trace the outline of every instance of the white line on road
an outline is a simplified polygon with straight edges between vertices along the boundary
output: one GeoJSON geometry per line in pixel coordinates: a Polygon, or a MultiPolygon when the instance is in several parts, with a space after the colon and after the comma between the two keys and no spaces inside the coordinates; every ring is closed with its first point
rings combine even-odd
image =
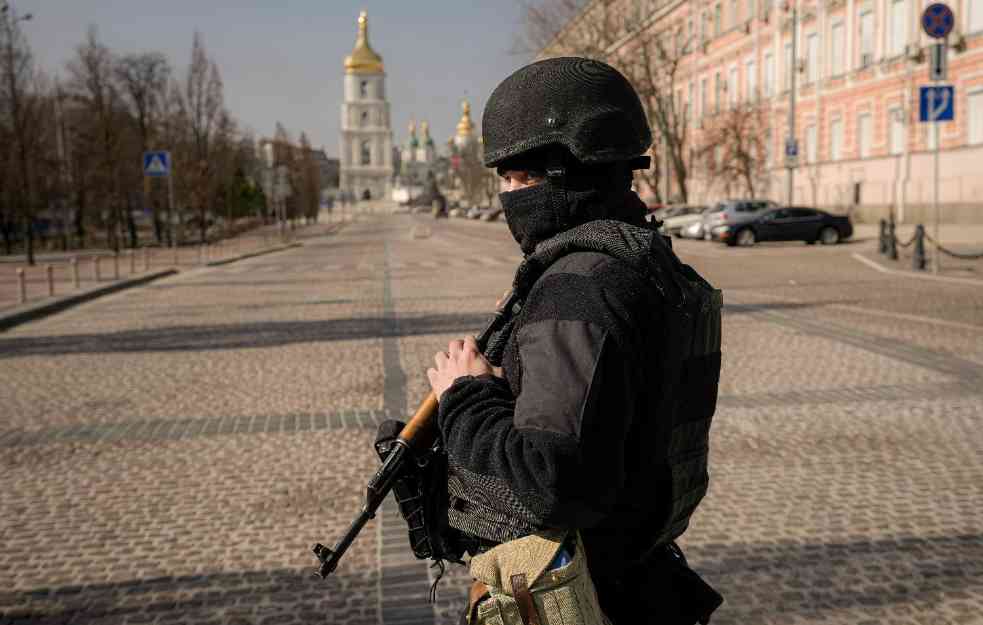
{"type": "Polygon", "coordinates": [[[908,277],[940,281],[953,283],[968,284],[978,286],[983,286],[983,281],[975,279],[944,276],[938,276],[930,274],[923,274],[892,269],[883,266],[857,253],[852,253],[853,258],[878,271],[884,273],[908,277]]]}

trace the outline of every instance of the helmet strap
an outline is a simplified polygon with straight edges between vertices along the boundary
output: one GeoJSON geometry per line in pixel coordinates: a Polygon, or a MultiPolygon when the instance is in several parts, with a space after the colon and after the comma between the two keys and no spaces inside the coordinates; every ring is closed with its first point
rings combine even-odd
{"type": "Polygon", "coordinates": [[[560,230],[566,229],[567,225],[563,216],[565,216],[566,194],[565,185],[567,172],[562,152],[558,150],[551,150],[547,158],[546,167],[546,183],[549,189],[550,208],[556,220],[560,230]]]}

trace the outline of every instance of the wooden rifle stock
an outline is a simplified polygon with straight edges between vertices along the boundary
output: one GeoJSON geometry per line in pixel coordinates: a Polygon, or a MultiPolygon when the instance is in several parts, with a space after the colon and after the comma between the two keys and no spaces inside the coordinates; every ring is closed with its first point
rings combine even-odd
{"type": "MultiPolygon", "coordinates": [[[[322,564],[314,574],[324,579],[336,569],[340,560],[366,523],[375,516],[377,510],[403,472],[404,468],[413,456],[413,450],[425,450],[430,448],[436,438],[435,416],[438,408],[438,397],[431,391],[421,403],[414,414],[400,432],[390,452],[367,486],[366,502],[346,533],[331,550],[318,542],[312,550],[322,564]]],[[[502,325],[507,318],[507,313],[519,300],[514,292],[509,294],[488,325],[475,339],[480,351],[484,352],[491,337],[502,325]]]]}

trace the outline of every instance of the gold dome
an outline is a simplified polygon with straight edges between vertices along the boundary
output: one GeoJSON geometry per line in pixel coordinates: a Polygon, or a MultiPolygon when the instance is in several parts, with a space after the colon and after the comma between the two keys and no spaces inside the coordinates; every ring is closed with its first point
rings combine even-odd
{"type": "Polygon", "coordinates": [[[462,100],[462,116],[457,125],[457,136],[462,137],[471,136],[474,126],[470,116],[470,103],[466,100],[462,100]]]}
{"type": "Polygon", "coordinates": [[[345,58],[344,65],[346,74],[379,74],[384,72],[383,59],[371,47],[368,40],[367,12],[363,10],[358,19],[358,33],[354,49],[351,54],[345,58]]]}

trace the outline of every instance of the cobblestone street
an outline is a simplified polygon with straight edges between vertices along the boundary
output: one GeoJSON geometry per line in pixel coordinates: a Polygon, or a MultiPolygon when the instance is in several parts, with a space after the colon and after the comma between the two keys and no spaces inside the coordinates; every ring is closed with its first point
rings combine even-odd
{"type": "MultiPolygon", "coordinates": [[[[433,572],[409,555],[403,524],[391,506],[366,527],[329,581],[314,578],[313,542],[333,544],[361,507],[365,485],[378,463],[371,446],[376,424],[388,416],[403,417],[429,391],[424,371],[448,341],[481,328],[521,258],[505,224],[403,215],[366,215],[333,233],[302,238],[300,247],[216,267],[196,268],[0,333],[0,625],[55,623],[451,625],[466,596],[467,571],[452,566],[438,588],[438,604],[426,602],[433,572]]],[[[723,369],[711,451],[711,488],[682,543],[691,564],[726,597],[713,625],[836,623],[902,625],[983,624],[983,283],[936,281],[878,272],[854,258],[873,251],[877,241],[862,240],[841,245],[765,244],[745,250],[692,241],[674,242],[678,254],[724,292],[723,369]]]]}

